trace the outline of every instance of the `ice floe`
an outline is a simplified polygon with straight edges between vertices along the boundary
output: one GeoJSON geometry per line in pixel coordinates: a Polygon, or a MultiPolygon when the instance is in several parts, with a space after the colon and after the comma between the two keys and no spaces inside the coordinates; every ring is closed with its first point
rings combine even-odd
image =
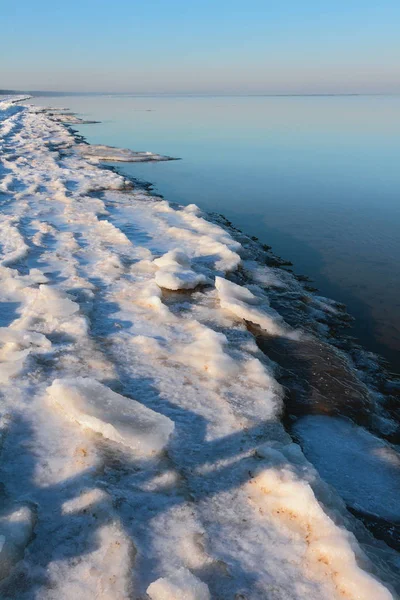
{"type": "Polygon", "coordinates": [[[98,145],[78,144],[75,149],[86,158],[92,158],[99,161],[120,162],[141,162],[160,161],[177,160],[170,157],[157,154],[147,151],[135,151],[127,149],[116,148],[111,146],[96,144],[98,145]]]}

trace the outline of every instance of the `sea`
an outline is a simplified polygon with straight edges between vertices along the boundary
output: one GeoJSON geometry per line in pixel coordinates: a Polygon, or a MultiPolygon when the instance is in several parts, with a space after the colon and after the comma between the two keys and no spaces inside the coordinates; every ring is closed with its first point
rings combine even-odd
{"type": "Polygon", "coordinates": [[[37,105],[69,108],[83,118],[100,123],[72,126],[90,142],[153,152],[181,159],[177,161],[124,164],[117,167],[127,175],[153,184],[154,191],[172,202],[183,204],[195,203],[203,210],[223,214],[238,228],[272,247],[274,253],[292,262],[294,272],[309,277],[321,294],[345,304],[354,321],[350,332],[366,349],[381,355],[392,373],[400,374],[400,96],[203,96],[59,95],[33,98],[29,102],[37,105]]]}

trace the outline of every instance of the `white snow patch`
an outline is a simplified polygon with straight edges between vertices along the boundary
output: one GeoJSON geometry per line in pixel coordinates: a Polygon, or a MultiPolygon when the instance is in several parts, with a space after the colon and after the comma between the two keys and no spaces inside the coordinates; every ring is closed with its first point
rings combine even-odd
{"type": "Polygon", "coordinates": [[[210,600],[211,596],[207,585],[195,576],[186,568],[181,568],[169,577],[160,578],[151,584],[147,589],[147,593],[152,600],[210,600]]]}

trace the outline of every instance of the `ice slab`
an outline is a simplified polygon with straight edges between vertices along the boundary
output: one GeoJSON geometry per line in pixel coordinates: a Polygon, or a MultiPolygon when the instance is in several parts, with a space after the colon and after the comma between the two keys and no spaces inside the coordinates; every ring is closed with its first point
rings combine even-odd
{"type": "Polygon", "coordinates": [[[316,415],[303,417],[294,426],[294,431],[299,437],[306,455],[314,464],[323,478],[336,488],[347,504],[360,511],[390,520],[400,520],[400,455],[393,447],[373,435],[363,428],[343,419],[316,415]]]}
{"type": "Polygon", "coordinates": [[[174,423],[168,418],[149,409],[140,403],[116,393],[104,385],[91,378],[67,379],[56,379],[47,390],[49,396],[54,405],[61,409],[69,419],[75,421],[81,425],[94,431],[113,441],[120,443],[140,453],[149,454],[160,452],[167,444],[170,436],[174,429],[174,423]]]}
{"type": "Polygon", "coordinates": [[[80,154],[86,158],[94,158],[98,160],[121,162],[137,162],[160,161],[177,160],[173,158],[146,151],[134,151],[105,145],[87,144],[77,144],[76,149],[80,154]]]}

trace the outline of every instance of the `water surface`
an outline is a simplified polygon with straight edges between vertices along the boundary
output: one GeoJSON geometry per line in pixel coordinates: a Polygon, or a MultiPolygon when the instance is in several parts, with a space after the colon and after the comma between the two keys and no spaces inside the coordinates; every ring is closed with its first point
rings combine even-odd
{"type": "Polygon", "coordinates": [[[400,171],[398,164],[400,149],[400,97],[180,97],[83,96],[79,97],[36,98],[34,102],[42,105],[67,106],[88,118],[102,120],[101,124],[80,126],[79,130],[89,141],[166,154],[182,158],[175,162],[123,165],[125,173],[154,183],[156,190],[169,200],[186,204],[194,202],[206,210],[222,212],[238,227],[271,245],[276,253],[293,262],[295,271],[310,276],[322,293],[346,304],[350,313],[356,317],[355,334],[366,347],[381,354],[390,361],[392,370],[400,371],[400,171]]]}

